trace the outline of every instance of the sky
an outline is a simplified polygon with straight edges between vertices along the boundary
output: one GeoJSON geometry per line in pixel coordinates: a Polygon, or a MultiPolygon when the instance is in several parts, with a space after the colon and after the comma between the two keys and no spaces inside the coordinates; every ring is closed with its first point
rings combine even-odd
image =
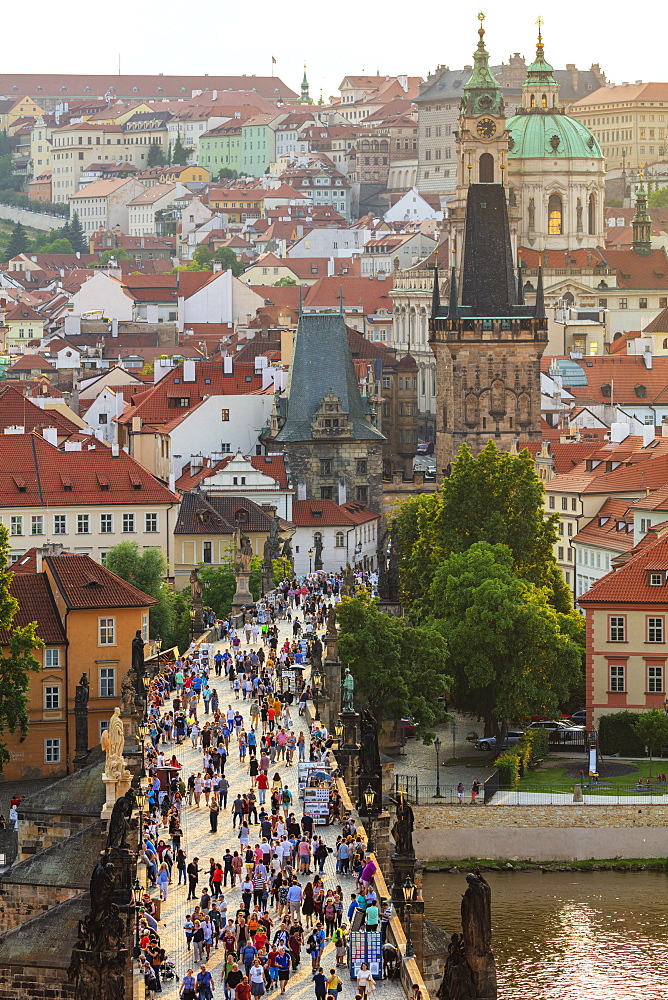
{"type": "Polygon", "coordinates": [[[298,93],[305,62],[312,96],[336,94],[344,74],[376,73],[425,77],[441,63],[455,69],[471,63],[477,41],[478,11],[486,11],[486,41],[492,63],[506,62],[510,54],[518,51],[531,61],[535,50],[536,18],[542,15],[546,57],[556,69],[572,63],[583,70],[598,62],[608,78],[616,83],[668,79],[665,55],[665,14],[662,5],[641,5],[637,13],[619,0],[596,4],[573,0],[533,7],[523,0],[507,3],[464,0],[454,4],[424,0],[418,7],[392,0],[381,3],[342,0],[335,4],[311,3],[293,7],[270,0],[199,5],[191,9],[175,0],[117,0],[110,6],[93,6],[80,0],[32,0],[29,32],[20,45],[7,44],[3,50],[3,72],[117,73],[119,61],[123,73],[271,75],[273,55],[276,59],[273,73],[298,93]]]}

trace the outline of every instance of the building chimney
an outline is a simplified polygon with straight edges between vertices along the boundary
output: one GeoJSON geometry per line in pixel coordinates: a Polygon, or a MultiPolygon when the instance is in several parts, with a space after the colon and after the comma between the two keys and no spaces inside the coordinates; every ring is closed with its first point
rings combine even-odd
{"type": "Polygon", "coordinates": [[[82,451],[82,446],[81,441],[66,441],[64,450],[67,452],[78,452],[82,451]]]}
{"type": "Polygon", "coordinates": [[[183,383],[192,383],[196,381],[195,368],[195,360],[191,358],[188,358],[183,360],[183,383]]]}
{"type": "Polygon", "coordinates": [[[45,441],[57,447],[57,427],[44,427],[42,430],[42,434],[45,441]]]}
{"type": "Polygon", "coordinates": [[[338,488],[338,504],[342,505],[346,503],[346,497],[347,493],[346,488],[346,481],[343,477],[339,479],[338,488]]]}
{"type": "Polygon", "coordinates": [[[111,451],[113,459],[114,458],[119,458],[120,454],[120,447],[118,443],[114,443],[111,447],[111,451]]]}
{"type": "Polygon", "coordinates": [[[622,443],[629,435],[630,431],[630,427],[628,423],[616,422],[612,422],[610,430],[610,439],[611,443],[622,443]]]}

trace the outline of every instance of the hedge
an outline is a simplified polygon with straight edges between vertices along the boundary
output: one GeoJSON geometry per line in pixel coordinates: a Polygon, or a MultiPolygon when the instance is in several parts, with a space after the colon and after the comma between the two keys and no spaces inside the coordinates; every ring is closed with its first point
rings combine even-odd
{"type": "Polygon", "coordinates": [[[548,750],[549,731],[542,729],[534,730],[527,730],[522,738],[516,745],[509,748],[495,760],[495,765],[499,772],[499,783],[501,787],[514,787],[528,770],[540,760],[548,750]]]}
{"type": "Polygon", "coordinates": [[[604,755],[618,754],[623,757],[645,757],[645,747],[634,731],[633,724],[638,719],[638,714],[630,711],[623,711],[616,713],[604,715],[599,719],[598,733],[600,753],[604,755]]]}

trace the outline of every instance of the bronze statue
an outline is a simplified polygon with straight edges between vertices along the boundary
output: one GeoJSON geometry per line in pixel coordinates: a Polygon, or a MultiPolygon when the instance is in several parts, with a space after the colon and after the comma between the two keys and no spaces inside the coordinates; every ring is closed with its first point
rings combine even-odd
{"type": "Polygon", "coordinates": [[[202,583],[199,577],[198,569],[196,568],[190,572],[190,583],[191,599],[194,605],[197,601],[201,604],[203,588],[202,587],[202,583]]]}
{"type": "Polygon", "coordinates": [[[111,912],[113,891],[115,882],[114,875],[114,864],[109,861],[109,854],[105,851],[99,860],[92,873],[90,883],[91,915],[93,924],[100,924],[111,912]]]}
{"type": "Polygon", "coordinates": [[[492,935],[491,922],[491,888],[477,868],[474,873],[466,874],[468,886],[461,903],[462,935],[452,934],[442,983],[437,993],[438,1000],[497,1000],[497,986],[495,962],[491,946],[492,935]]]}
{"type": "Polygon", "coordinates": [[[75,721],[75,761],[80,764],[84,761],[88,753],[88,713],[89,685],[87,674],[84,672],[76,688],[74,709],[75,721]]]}
{"type": "Polygon", "coordinates": [[[380,756],[378,742],[378,724],[368,709],[363,710],[360,722],[360,762],[358,774],[371,775],[377,775],[381,773],[380,756]]]}
{"type": "Polygon", "coordinates": [[[132,668],[139,677],[144,674],[144,641],[141,630],[137,629],[134,637],[132,641],[132,668]]]}
{"type": "Polygon", "coordinates": [[[346,668],[341,686],[342,696],[341,711],[344,713],[352,713],[355,711],[354,706],[354,679],[349,668],[346,668]]]}
{"type": "Polygon", "coordinates": [[[315,537],[314,550],[314,567],[315,571],[323,570],[323,562],[322,558],[323,544],[322,535],[318,532],[315,537]]]}
{"type": "Polygon", "coordinates": [[[109,823],[107,838],[107,849],[112,847],[127,848],[127,834],[130,828],[130,820],[136,804],[135,791],[130,787],[124,795],[118,798],[113,807],[109,823]]]}
{"type": "Polygon", "coordinates": [[[236,576],[250,574],[252,556],[253,554],[250,539],[243,533],[240,521],[235,521],[234,538],[234,572],[236,576]]]}
{"type": "Polygon", "coordinates": [[[316,637],[310,644],[310,660],[312,669],[321,670],[322,666],[322,661],[323,645],[319,638],[316,637]]]}
{"type": "Polygon", "coordinates": [[[397,800],[392,800],[396,802],[396,819],[391,831],[395,844],[395,850],[397,854],[402,854],[415,855],[412,836],[414,825],[414,816],[413,811],[404,793],[400,792],[397,800]]]}
{"type": "Polygon", "coordinates": [[[354,596],[354,590],[355,582],[354,573],[349,563],[347,563],[343,577],[342,592],[343,596],[352,597],[354,596]]]}
{"type": "Polygon", "coordinates": [[[328,638],[336,639],[338,635],[336,624],[336,609],[332,604],[327,613],[327,619],[326,634],[328,638]]]}

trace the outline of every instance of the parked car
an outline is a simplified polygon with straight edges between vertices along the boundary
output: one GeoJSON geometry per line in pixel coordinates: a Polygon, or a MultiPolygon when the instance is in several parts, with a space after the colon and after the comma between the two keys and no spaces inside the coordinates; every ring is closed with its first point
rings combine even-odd
{"type": "MultiPolygon", "coordinates": [[[[503,750],[518,743],[524,735],[524,731],[518,730],[511,730],[507,732],[503,745],[503,750]]],[[[475,748],[479,750],[492,751],[496,751],[496,737],[483,737],[476,741],[475,748]]]]}
{"type": "Polygon", "coordinates": [[[585,707],[573,713],[570,717],[570,721],[575,724],[582,725],[586,725],[586,717],[587,713],[585,707]]]}
{"type": "Polygon", "coordinates": [[[401,729],[402,729],[404,738],[414,738],[417,734],[417,727],[412,717],[407,716],[401,718],[401,729]]]}
{"type": "Polygon", "coordinates": [[[548,730],[551,739],[557,742],[573,742],[582,743],[586,732],[586,727],[581,725],[574,724],[568,720],[548,720],[531,723],[527,728],[530,729],[543,729],[548,730]]]}

